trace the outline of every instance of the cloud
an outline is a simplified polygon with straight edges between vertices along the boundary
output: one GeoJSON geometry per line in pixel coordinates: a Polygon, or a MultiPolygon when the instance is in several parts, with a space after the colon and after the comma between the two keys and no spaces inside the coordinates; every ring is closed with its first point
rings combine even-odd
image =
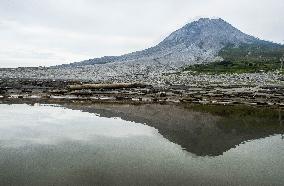
{"type": "Polygon", "coordinates": [[[284,31],[284,4],[283,0],[214,0],[143,0],[119,0],[115,1],[111,0],[78,0],[74,1],[66,0],[47,0],[43,1],[33,0],[0,0],[0,67],[30,66],[49,65],[67,63],[75,61],[108,55],[118,55],[150,47],[156,44],[173,31],[179,28],[185,24],[199,17],[220,17],[226,20],[243,31],[261,38],[278,42],[284,42],[283,29],[284,31]]]}

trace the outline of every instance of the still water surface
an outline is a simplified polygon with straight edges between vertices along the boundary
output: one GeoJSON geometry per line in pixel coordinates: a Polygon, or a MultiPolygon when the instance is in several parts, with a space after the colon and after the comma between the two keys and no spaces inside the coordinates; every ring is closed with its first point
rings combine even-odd
{"type": "Polygon", "coordinates": [[[268,121],[264,124],[258,119],[253,117],[236,119],[200,112],[178,108],[174,106],[102,106],[89,106],[85,107],[71,106],[41,105],[28,105],[24,104],[12,105],[0,104],[0,185],[284,185],[284,152],[283,127],[281,122],[276,118],[268,121]]]}

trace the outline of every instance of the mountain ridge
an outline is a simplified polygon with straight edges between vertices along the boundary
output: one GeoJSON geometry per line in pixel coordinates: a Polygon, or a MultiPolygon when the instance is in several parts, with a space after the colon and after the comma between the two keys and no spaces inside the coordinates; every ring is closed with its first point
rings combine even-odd
{"type": "Polygon", "coordinates": [[[104,64],[118,62],[126,62],[128,61],[137,63],[147,61],[157,62],[168,65],[177,66],[179,67],[184,65],[208,62],[219,60],[218,53],[221,49],[229,45],[239,46],[241,44],[262,44],[279,45],[268,41],[265,41],[244,33],[234,27],[229,23],[220,18],[218,19],[202,18],[197,21],[192,22],[175,31],[155,46],[142,50],[119,56],[106,56],[68,64],[61,66],[69,66],[74,67],[90,65],[104,64]]]}

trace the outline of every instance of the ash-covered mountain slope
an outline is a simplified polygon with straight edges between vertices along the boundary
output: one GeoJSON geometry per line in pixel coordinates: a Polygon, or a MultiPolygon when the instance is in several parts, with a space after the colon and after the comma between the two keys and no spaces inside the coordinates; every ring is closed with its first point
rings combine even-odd
{"type": "Polygon", "coordinates": [[[133,65],[139,65],[136,63],[144,63],[144,65],[150,64],[157,65],[161,65],[168,69],[173,69],[185,65],[216,61],[218,58],[218,52],[226,46],[231,45],[238,46],[241,44],[268,44],[275,45],[269,42],[260,40],[252,36],[245,34],[222,19],[216,19],[202,18],[197,21],[191,22],[180,29],[174,32],[157,45],[148,49],[120,56],[109,56],[87,60],[85,61],[73,63],[65,65],[71,67],[109,63],[118,62],[128,62],[133,65]]]}

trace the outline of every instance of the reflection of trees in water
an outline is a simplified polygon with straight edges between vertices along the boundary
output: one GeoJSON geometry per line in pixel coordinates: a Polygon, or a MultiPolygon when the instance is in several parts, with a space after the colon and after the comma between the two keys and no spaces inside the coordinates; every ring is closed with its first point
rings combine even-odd
{"type": "MultiPolygon", "coordinates": [[[[279,123],[280,127],[283,127],[284,118],[282,118],[282,111],[280,108],[278,112],[279,112],[279,123]]],[[[283,140],[284,140],[284,134],[281,135],[283,140]]]]}
{"type": "Polygon", "coordinates": [[[279,122],[282,127],[284,120],[282,117],[282,110],[280,108],[278,112],[279,114],[279,122]]]}
{"type": "MultiPolygon", "coordinates": [[[[257,111],[243,111],[249,113],[248,115],[230,112],[231,114],[224,117],[219,114],[214,113],[212,114],[198,110],[198,112],[193,108],[189,109],[185,109],[179,106],[169,105],[161,105],[155,104],[134,106],[136,105],[97,104],[99,105],[63,105],[68,108],[81,110],[87,112],[100,114],[103,117],[119,117],[125,120],[132,121],[139,123],[145,123],[149,126],[154,127],[160,131],[158,132],[170,141],[182,146],[187,151],[193,153],[199,156],[217,156],[222,154],[232,148],[246,141],[256,139],[263,138],[271,135],[284,133],[283,121],[282,117],[283,111],[278,111],[272,112],[266,115],[265,116],[261,110],[259,117],[257,111]]],[[[220,107],[216,107],[216,109],[221,109],[220,107]]],[[[226,110],[230,108],[225,108],[226,110]]]]}

